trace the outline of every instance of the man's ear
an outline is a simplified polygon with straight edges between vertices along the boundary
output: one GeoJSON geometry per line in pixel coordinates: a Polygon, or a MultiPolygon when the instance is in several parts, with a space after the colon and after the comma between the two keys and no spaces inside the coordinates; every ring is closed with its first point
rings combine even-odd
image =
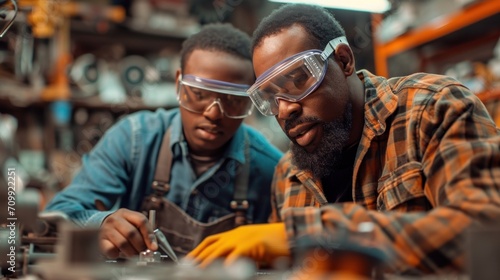
{"type": "Polygon", "coordinates": [[[176,83],[177,83],[179,78],[181,74],[181,69],[180,68],[176,70],[175,79],[176,83]]]}
{"type": "Polygon", "coordinates": [[[335,52],[335,59],[339,64],[339,65],[346,76],[351,76],[355,71],[355,61],[353,53],[350,47],[346,44],[339,44],[336,49],[335,52]]]}
{"type": "Polygon", "coordinates": [[[176,70],[175,79],[176,92],[178,92],[179,83],[179,79],[181,76],[181,72],[180,68],[176,70]]]}

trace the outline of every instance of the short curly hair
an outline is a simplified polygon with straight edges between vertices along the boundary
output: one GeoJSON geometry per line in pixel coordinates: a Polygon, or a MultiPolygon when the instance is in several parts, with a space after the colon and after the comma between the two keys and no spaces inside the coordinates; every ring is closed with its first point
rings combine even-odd
{"type": "Polygon", "coordinates": [[[251,39],[249,35],[227,23],[211,23],[203,26],[199,32],[191,36],[184,41],[180,53],[181,59],[180,63],[181,69],[184,69],[185,64],[190,54],[195,50],[199,49],[213,51],[218,51],[231,54],[244,59],[252,60],[250,49],[251,43],[251,39]]]}
{"type": "Polygon", "coordinates": [[[345,32],[343,28],[340,24],[329,11],[319,6],[303,4],[286,4],[273,11],[272,13],[263,19],[253,33],[252,52],[262,42],[264,38],[278,33],[284,29],[297,24],[303,27],[310,35],[314,47],[320,49],[324,49],[329,41],[340,36],[345,36],[345,32]]]}

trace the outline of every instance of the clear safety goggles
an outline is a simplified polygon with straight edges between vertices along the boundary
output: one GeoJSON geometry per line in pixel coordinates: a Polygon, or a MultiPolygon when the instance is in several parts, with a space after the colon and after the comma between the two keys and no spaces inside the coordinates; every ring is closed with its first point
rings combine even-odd
{"type": "Polygon", "coordinates": [[[316,90],[323,80],[327,71],[328,63],[328,59],[335,51],[339,44],[348,44],[346,38],[343,36],[331,40],[322,52],[319,50],[310,50],[299,53],[287,58],[273,66],[257,78],[256,82],[250,88],[247,92],[249,96],[257,108],[263,115],[270,116],[278,114],[278,102],[281,99],[291,102],[297,102],[303,99],[316,90]]]}
{"type": "Polygon", "coordinates": [[[202,78],[192,75],[179,76],[179,85],[177,91],[177,97],[180,106],[194,113],[202,113],[216,105],[225,116],[229,118],[238,119],[244,118],[251,114],[253,105],[246,92],[250,85],[237,84],[216,80],[202,78]]]}

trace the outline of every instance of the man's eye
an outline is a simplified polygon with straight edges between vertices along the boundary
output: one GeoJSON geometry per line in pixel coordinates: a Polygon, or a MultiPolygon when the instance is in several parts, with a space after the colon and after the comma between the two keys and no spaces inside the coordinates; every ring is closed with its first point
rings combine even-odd
{"type": "Polygon", "coordinates": [[[269,82],[266,86],[262,88],[262,92],[264,92],[269,95],[272,95],[278,93],[282,91],[282,88],[277,85],[273,82],[269,82]]]}
{"type": "Polygon", "coordinates": [[[307,74],[303,73],[300,75],[299,75],[293,79],[295,87],[299,89],[302,89],[308,80],[309,78],[307,74]]]}
{"type": "Polygon", "coordinates": [[[248,101],[248,99],[247,97],[235,96],[231,95],[227,95],[225,98],[225,102],[229,105],[231,105],[235,106],[243,104],[248,101]]]}
{"type": "Polygon", "coordinates": [[[196,89],[192,89],[191,91],[194,96],[197,100],[203,100],[207,98],[208,94],[205,92],[201,90],[196,89]]]}
{"type": "Polygon", "coordinates": [[[280,89],[283,88],[287,88],[287,87],[290,82],[291,77],[290,76],[289,74],[285,74],[287,75],[277,76],[273,81],[274,86],[280,89]]]}
{"type": "Polygon", "coordinates": [[[299,89],[304,86],[304,84],[308,81],[309,77],[309,75],[304,71],[303,67],[300,67],[291,72],[286,75],[286,79],[287,77],[288,81],[293,82],[293,85],[297,88],[299,89]]]}

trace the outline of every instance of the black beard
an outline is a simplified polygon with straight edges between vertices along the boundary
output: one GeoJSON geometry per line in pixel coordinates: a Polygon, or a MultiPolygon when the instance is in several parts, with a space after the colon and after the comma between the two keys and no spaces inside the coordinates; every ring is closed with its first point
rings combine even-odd
{"type": "MultiPolygon", "coordinates": [[[[346,106],[343,119],[322,124],[324,133],[323,137],[317,149],[312,152],[308,152],[301,146],[291,141],[290,148],[292,155],[292,163],[300,169],[310,171],[314,177],[319,179],[324,178],[331,174],[334,168],[339,165],[343,150],[349,139],[352,125],[352,104],[349,102],[346,106]]],[[[309,119],[294,120],[294,125],[302,122],[317,121],[317,118],[307,118],[309,119]]]]}

